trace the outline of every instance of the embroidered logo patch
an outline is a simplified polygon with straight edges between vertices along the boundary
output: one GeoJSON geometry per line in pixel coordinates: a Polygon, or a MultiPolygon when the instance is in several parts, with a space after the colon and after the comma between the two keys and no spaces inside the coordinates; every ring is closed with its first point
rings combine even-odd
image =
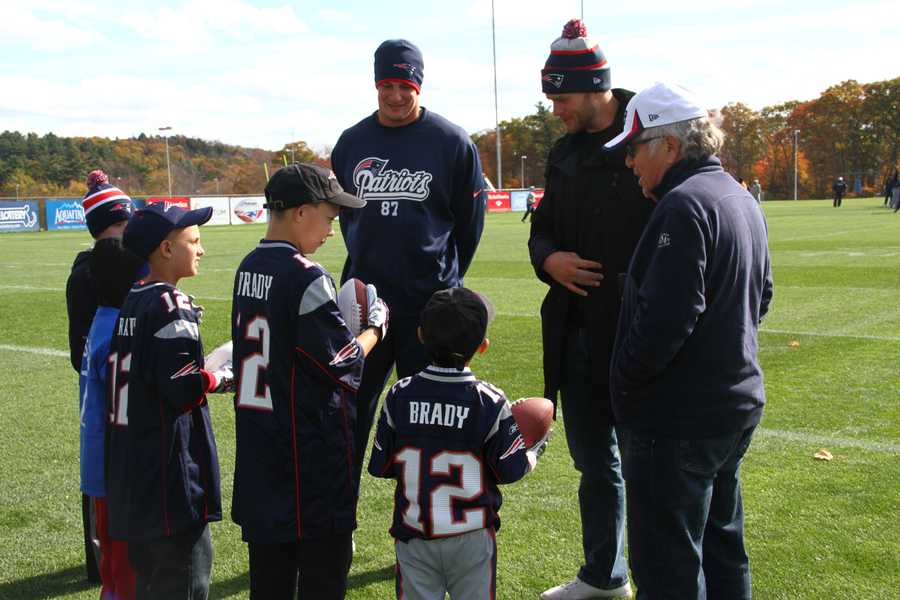
{"type": "Polygon", "coordinates": [[[671,239],[668,233],[664,232],[660,234],[658,241],[658,248],[668,247],[671,243],[671,239]]]}

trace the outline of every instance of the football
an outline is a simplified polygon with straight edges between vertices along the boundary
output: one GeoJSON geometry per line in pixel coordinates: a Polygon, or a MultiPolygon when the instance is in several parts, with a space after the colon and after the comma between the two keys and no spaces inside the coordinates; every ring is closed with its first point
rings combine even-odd
{"type": "Polygon", "coordinates": [[[365,284],[357,278],[351,278],[344,283],[338,292],[337,305],[346,324],[354,336],[358,336],[367,324],[369,310],[367,293],[365,284]]]}
{"type": "Polygon", "coordinates": [[[216,348],[205,357],[205,369],[209,371],[215,371],[220,369],[225,366],[232,366],[233,345],[231,339],[216,348]]]}
{"type": "Polygon", "coordinates": [[[554,409],[553,403],[549,399],[538,397],[531,397],[517,400],[510,405],[515,420],[527,448],[531,448],[546,435],[551,426],[554,409]]]}

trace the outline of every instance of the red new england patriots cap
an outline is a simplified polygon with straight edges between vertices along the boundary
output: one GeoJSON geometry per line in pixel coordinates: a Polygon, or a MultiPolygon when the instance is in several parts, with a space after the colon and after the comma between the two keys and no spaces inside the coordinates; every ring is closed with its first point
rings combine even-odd
{"type": "Polygon", "coordinates": [[[613,150],[627,143],[644,130],[652,128],[708,116],[708,111],[704,109],[691,91],[679,85],[672,85],[659,82],[633,96],[627,105],[623,131],[604,145],[604,150],[613,150]]]}

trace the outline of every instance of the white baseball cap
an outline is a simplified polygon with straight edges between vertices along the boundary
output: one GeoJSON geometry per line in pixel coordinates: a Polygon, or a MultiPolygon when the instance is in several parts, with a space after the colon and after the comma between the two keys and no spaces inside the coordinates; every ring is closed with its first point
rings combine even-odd
{"type": "Polygon", "coordinates": [[[702,107],[693,92],[679,85],[671,85],[659,82],[633,96],[627,105],[623,131],[603,146],[605,150],[613,150],[627,143],[643,130],[708,116],[708,111],[702,107]]]}

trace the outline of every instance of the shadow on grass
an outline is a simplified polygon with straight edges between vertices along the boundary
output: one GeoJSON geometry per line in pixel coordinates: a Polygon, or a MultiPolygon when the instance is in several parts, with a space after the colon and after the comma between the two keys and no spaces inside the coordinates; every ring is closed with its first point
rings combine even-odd
{"type": "Polygon", "coordinates": [[[394,579],[395,569],[394,565],[390,565],[377,570],[369,571],[352,575],[348,578],[348,582],[347,589],[353,589],[362,588],[374,583],[394,579]]]}
{"type": "Polygon", "coordinates": [[[76,592],[80,592],[95,587],[99,591],[99,585],[87,581],[85,577],[85,571],[83,566],[76,566],[52,573],[45,573],[18,580],[0,584],[0,599],[7,600],[26,600],[62,597],[76,592]]]}
{"type": "Polygon", "coordinates": [[[210,586],[209,596],[209,600],[218,600],[241,594],[239,597],[247,597],[249,594],[249,572],[221,581],[213,580],[210,586]]]}

